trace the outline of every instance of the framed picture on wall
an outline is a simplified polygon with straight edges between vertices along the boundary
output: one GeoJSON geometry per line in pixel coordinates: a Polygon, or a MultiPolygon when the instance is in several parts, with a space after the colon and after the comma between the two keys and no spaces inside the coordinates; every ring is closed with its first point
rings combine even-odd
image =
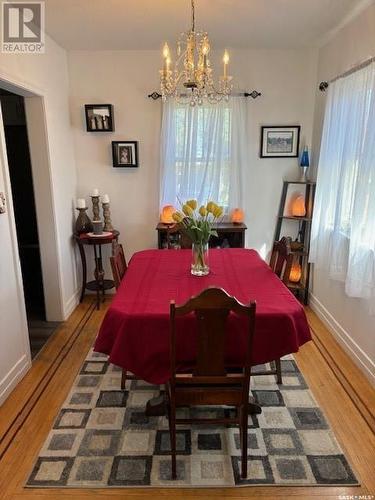
{"type": "Polygon", "coordinates": [[[300,126],[261,126],[261,137],[260,158],[275,158],[294,157],[298,157],[299,152],[300,130],[300,126]]]}
{"type": "Polygon", "coordinates": [[[138,158],[138,141],[112,141],[112,147],[113,167],[117,168],[128,167],[139,167],[138,158]]]}
{"type": "Polygon", "coordinates": [[[110,104],[86,104],[85,107],[86,127],[88,132],[114,132],[114,127],[113,106],[110,104]]]}

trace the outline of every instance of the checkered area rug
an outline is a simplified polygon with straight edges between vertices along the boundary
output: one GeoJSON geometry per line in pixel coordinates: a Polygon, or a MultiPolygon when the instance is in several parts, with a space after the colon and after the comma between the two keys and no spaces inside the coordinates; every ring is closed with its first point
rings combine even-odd
{"type": "MultiPolygon", "coordinates": [[[[239,432],[237,426],[219,427],[196,425],[178,427],[177,436],[178,459],[177,464],[177,480],[172,481],[168,422],[165,417],[146,417],[144,413],[146,402],[159,394],[159,387],[137,380],[127,382],[126,392],[120,390],[121,370],[107,362],[107,357],[90,351],[60,412],[42,448],[27,483],[27,487],[73,487],[77,488],[136,487],[220,487],[252,485],[335,485],[358,484],[356,479],[326,420],[302,376],[292,356],[288,356],[282,359],[283,385],[277,385],[274,376],[257,376],[252,378],[252,393],[262,406],[262,414],[249,416],[248,459],[248,478],[240,478],[240,453],[239,432]]],[[[182,413],[190,412],[202,418],[230,415],[232,408],[208,408],[182,409],[182,413]]],[[[265,369],[264,364],[255,370],[265,369]]]]}

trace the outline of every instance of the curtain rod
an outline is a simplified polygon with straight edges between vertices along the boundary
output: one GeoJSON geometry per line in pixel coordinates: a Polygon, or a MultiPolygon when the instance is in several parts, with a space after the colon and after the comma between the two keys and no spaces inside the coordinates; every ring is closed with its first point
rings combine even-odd
{"type": "MultiPolygon", "coordinates": [[[[234,97],[251,97],[255,99],[263,94],[255,90],[254,90],[250,92],[245,92],[230,94],[234,97]]],[[[155,91],[148,95],[148,97],[154,99],[152,100],[157,100],[161,98],[162,96],[159,92],[155,91]]],[[[188,94],[181,94],[182,97],[188,97],[188,94]]]]}
{"type": "Polygon", "coordinates": [[[329,86],[329,84],[334,82],[340,79],[348,76],[366,67],[372,63],[375,62],[375,56],[372,57],[360,63],[339,75],[335,77],[328,81],[324,81],[320,82],[319,86],[319,90],[323,92],[325,92],[329,86]]]}

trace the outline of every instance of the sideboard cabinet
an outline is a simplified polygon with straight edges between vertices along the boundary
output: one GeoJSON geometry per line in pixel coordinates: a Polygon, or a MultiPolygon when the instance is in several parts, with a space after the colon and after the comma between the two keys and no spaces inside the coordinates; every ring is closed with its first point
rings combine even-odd
{"type": "MultiPolygon", "coordinates": [[[[215,248],[219,247],[224,248],[244,248],[245,244],[245,232],[247,227],[244,223],[237,224],[226,222],[221,222],[214,225],[219,237],[210,237],[210,247],[215,248]]],[[[167,224],[159,223],[156,228],[158,236],[158,249],[168,248],[167,234],[169,226],[167,224]]],[[[179,248],[180,242],[180,234],[177,232],[170,236],[172,247],[179,248]]]]}

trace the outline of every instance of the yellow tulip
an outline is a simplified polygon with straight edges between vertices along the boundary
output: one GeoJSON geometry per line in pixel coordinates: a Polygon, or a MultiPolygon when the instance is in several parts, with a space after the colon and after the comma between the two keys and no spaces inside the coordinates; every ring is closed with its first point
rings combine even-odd
{"type": "Polygon", "coordinates": [[[223,211],[222,207],[216,206],[214,209],[213,214],[215,218],[219,218],[223,213],[223,211]]]}
{"type": "Polygon", "coordinates": [[[212,213],[213,210],[215,205],[214,202],[210,201],[209,203],[208,201],[206,208],[209,213],[212,213]]]}
{"type": "Polygon", "coordinates": [[[186,203],[186,205],[187,205],[193,210],[195,210],[197,207],[197,201],[194,199],[190,200],[189,199],[186,203]]]}
{"type": "Polygon", "coordinates": [[[173,220],[178,223],[182,222],[182,221],[184,217],[180,212],[174,212],[172,215],[173,220]]]}
{"type": "Polygon", "coordinates": [[[182,210],[185,215],[189,217],[191,217],[192,216],[194,211],[189,205],[185,204],[182,206],[182,210]]]}
{"type": "Polygon", "coordinates": [[[207,210],[205,206],[201,206],[199,209],[199,214],[203,217],[205,217],[207,214],[207,210]]]}

